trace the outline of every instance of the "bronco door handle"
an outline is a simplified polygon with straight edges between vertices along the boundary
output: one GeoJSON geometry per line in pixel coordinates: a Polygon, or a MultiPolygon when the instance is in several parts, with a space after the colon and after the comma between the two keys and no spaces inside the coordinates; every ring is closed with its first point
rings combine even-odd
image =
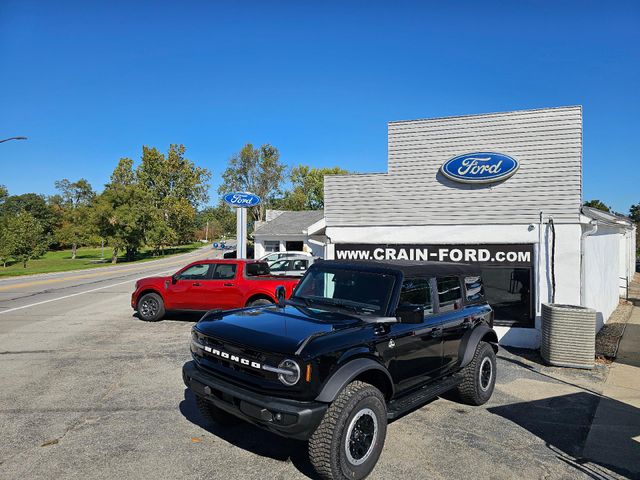
{"type": "Polygon", "coordinates": [[[231,287],[235,285],[232,283],[224,283],[223,286],[231,287]]]}
{"type": "Polygon", "coordinates": [[[195,282],[191,285],[194,286],[201,286],[201,284],[199,282],[195,282]]]}
{"type": "Polygon", "coordinates": [[[431,336],[434,337],[438,337],[442,336],[443,330],[443,328],[441,327],[435,327],[431,332],[431,336]]]}

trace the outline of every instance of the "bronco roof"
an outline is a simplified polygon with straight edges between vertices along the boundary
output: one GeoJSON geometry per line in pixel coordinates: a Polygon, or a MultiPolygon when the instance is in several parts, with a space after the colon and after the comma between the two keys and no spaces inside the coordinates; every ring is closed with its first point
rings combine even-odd
{"type": "Polygon", "coordinates": [[[347,268],[354,269],[366,267],[371,267],[376,269],[401,271],[405,277],[427,277],[449,275],[480,275],[481,271],[479,266],[463,263],[443,262],[421,261],[389,260],[363,261],[350,260],[348,261],[340,260],[328,260],[315,263],[330,263],[336,266],[343,266],[347,268]]]}

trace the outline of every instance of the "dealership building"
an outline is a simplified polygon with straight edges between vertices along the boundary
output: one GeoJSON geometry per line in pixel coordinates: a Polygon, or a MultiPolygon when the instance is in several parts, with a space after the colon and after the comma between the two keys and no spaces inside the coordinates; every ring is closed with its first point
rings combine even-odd
{"type": "MultiPolygon", "coordinates": [[[[325,242],[324,257],[331,259],[408,259],[475,263],[482,267],[486,295],[496,312],[495,325],[502,344],[532,348],[539,347],[541,335],[541,305],[548,302],[588,306],[597,310],[599,328],[608,320],[635,269],[635,227],[629,219],[582,206],[582,110],[580,106],[393,122],[388,125],[388,172],[326,176],[325,181],[325,207],[323,219],[309,218],[313,225],[296,227],[297,241],[307,238],[311,229],[314,243],[325,242]]],[[[276,231],[265,230],[263,245],[282,247],[276,231]]]]}

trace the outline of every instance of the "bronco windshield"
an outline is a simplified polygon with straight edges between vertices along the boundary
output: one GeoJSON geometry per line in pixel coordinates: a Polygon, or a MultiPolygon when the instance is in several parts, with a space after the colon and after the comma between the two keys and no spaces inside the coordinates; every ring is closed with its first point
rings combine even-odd
{"type": "Polygon", "coordinates": [[[324,266],[316,266],[307,273],[295,290],[295,295],[291,298],[301,300],[311,307],[331,306],[346,309],[358,314],[379,316],[386,313],[393,290],[395,279],[394,275],[389,274],[344,269],[328,265],[324,266]]]}

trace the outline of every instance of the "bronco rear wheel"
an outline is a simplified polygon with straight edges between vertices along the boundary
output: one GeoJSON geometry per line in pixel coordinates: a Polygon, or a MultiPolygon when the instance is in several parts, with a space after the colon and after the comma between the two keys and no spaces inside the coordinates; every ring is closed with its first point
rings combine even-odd
{"type": "Polygon", "coordinates": [[[341,392],[327,410],[321,423],[309,440],[309,455],[312,465],[321,477],[328,480],[356,480],[364,478],[373,470],[383,449],[387,425],[387,414],[385,400],[380,390],[364,382],[354,381],[341,392]]]}
{"type": "Polygon", "coordinates": [[[496,356],[493,348],[488,342],[480,342],[476,348],[474,356],[472,360],[461,372],[462,382],[457,388],[457,392],[459,397],[462,402],[472,405],[481,405],[487,402],[493,393],[496,379],[496,356]]]}
{"type": "Polygon", "coordinates": [[[161,296],[156,293],[147,293],[138,300],[137,309],[140,318],[145,321],[157,321],[163,318],[165,313],[164,303],[161,296]]]}

